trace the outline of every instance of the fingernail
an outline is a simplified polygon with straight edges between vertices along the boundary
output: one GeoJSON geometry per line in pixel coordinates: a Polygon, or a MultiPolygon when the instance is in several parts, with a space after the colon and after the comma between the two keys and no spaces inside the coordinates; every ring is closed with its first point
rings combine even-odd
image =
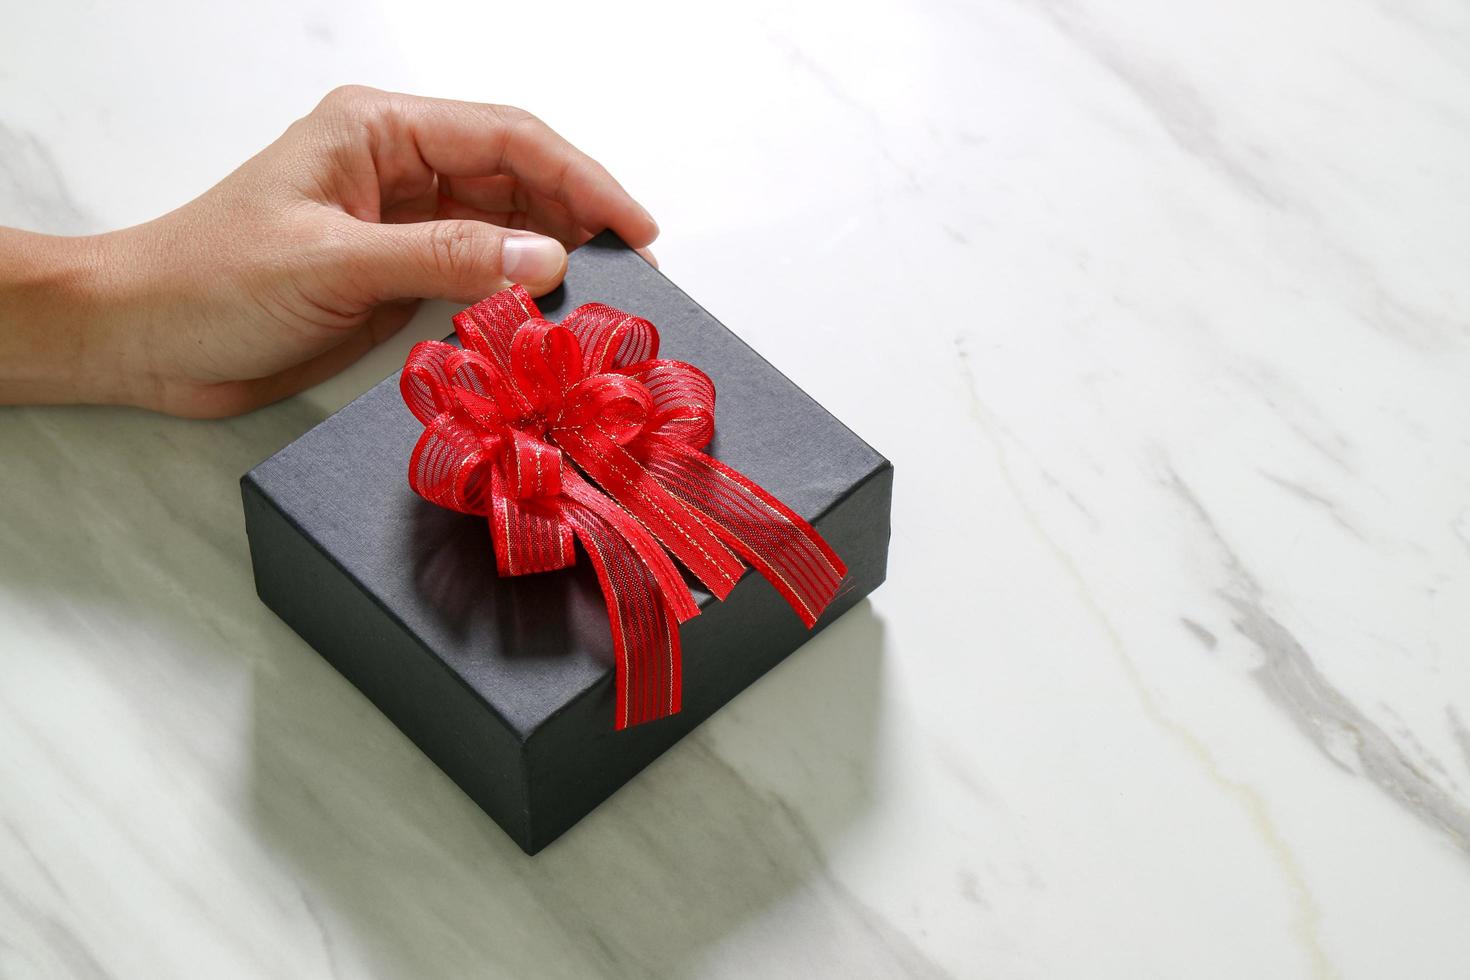
{"type": "Polygon", "coordinates": [[[566,257],[564,247],[554,239],[536,235],[507,236],[502,245],[502,273],[507,280],[517,283],[540,283],[558,278],[566,257]]]}

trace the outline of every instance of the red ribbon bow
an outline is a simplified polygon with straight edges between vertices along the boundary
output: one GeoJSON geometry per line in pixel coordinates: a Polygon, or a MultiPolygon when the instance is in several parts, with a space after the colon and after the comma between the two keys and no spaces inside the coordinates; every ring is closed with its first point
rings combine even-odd
{"type": "Polygon", "coordinates": [[[652,323],[600,303],[582,305],[557,324],[546,322],[526,290],[513,285],[454,316],[463,349],[438,341],[419,342],[411,351],[400,378],[404,401],[426,428],[410,456],[409,484],[435,505],[489,517],[498,570],[505,577],[563,568],[575,563],[573,537],[582,541],[604,592],[614,643],[617,729],[678,713],[682,686],[678,624],[700,612],[670,553],[718,598],[725,599],[745,570],[738,553],[770,581],[810,628],[835,594],[847,569],[814,528],[760,486],[699,450],[713,437],[715,388],[707,376],[687,362],[657,359],[659,336],[652,323]]]}

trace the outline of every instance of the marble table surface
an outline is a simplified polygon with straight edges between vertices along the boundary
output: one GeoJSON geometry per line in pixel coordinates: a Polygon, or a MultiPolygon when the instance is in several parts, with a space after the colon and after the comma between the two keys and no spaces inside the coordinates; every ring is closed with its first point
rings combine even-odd
{"type": "Polygon", "coordinates": [[[898,474],[890,580],[876,595],[744,694],[544,853],[528,859],[378,712],[255,599],[236,484],[241,473],[394,369],[413,340],[445,333],[451,307],[434,303],[376,355],[314,391],[235,421],[199,423],[90,407],[0,410],[0,976],[29,977],[1466,977],[1470,958],[1470,8],[1453,0],[1243,0],[1230,4],[1064,0],[903,1],[857,6],[566,3],[544,10],[475,3],[92,4],[66,0],[8,8],[0,36],[0,222],[68,234],[123,226],[188,201],[343,81],[527,106],[604,161],[661,220],[664,271],[893,460],[898,474]]]}

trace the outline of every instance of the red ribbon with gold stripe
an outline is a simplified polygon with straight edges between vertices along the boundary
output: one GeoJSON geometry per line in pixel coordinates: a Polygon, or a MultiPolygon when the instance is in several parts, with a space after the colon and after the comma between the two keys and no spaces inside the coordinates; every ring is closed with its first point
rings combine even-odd
{"type": "Polygon", "coordinates": [[[706,375],[688,363],[658,358],[659,337],[653,323],[602,304],[585,304],[556,324],[545,321],[526,290],[513,285],[453,317],[462,348],[436,341],[422,342],[411,350],[400,379],[404,402],[425,427],[410,459],[409,484],[432,503],[489,519],[499,575],[514,576],[565,568],[575,562],[574,540],[582,542],[604,593],[614,642],[616,727],[620,729],[679,712],[682,687],[678,625],[700,612],[673,558],[721,600],[729,594],[749,563],[770,581],[810,628],[838,591],[846,567],[812,526],[756,483],[701,451],[714,434],[715,387],[706,375]]]}

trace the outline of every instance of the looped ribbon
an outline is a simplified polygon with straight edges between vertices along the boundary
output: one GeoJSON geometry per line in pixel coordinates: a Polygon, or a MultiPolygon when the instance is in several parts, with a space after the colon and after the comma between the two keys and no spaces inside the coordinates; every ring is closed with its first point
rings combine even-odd
{"type": "Polygon", "coordinates": [[[410,457],[409,482],[413,490],[436,505],[489,518],[499,575],[514,576],[565,568],[575,563],[574,539],[582,542],[604,593],[614,644],[616,729],[648,722],[680,711],[682,684],[678,625],[698,614],[698,607],[672,555],[720,600],[729,595],[749,561],[783,596],[809,629],[836,594],[847,568],[811,525],[750,479],[701,451],[714,435],[715,386],[703,372],[684,362],[658,358],[659,336],[652,322],[599,303],[583,304],[557,324],[547,322],[523,287],[513,285],[454,316],[462,348],[438,341],[420,342],[410,352],[399,382],[405,402],[425,428],[410,457]]]}

